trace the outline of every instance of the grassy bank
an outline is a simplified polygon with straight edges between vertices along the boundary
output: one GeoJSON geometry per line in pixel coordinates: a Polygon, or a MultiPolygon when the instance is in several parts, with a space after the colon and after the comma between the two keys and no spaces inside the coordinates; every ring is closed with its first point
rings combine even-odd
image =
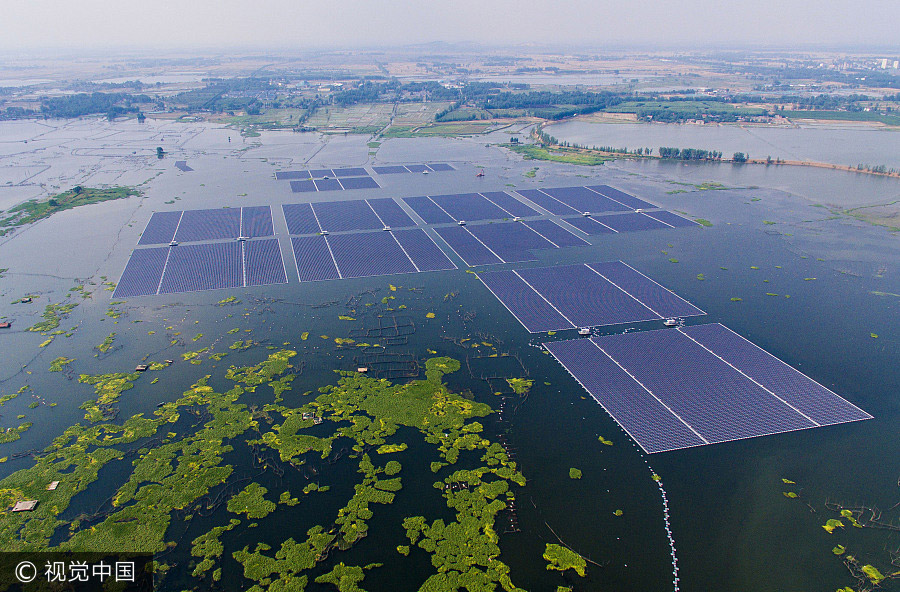
{"type": "Polygon", "coordinates": [[[592,166],[600,165],[611,160],[615,160],[616,156],[584,149],[576,149],[560,147],[543,147],[535,145],[517,144],[504,144],[503,146],[521,155],[527,160],[542,160],[562,163],[592,166]]]}
{"type": "Polygon", "coordinates": [[[90,188],[77,186],[72,189],[52,196],[43,200],[30,200],[15,206],[0,215],[0,236],[12,231],[16,227],[36,222],[49,217],[55,213],[85,205],[126,198],[141,195],[141,191],[133,187],[123,186],[117,186],[105,188],[90,188]]]}

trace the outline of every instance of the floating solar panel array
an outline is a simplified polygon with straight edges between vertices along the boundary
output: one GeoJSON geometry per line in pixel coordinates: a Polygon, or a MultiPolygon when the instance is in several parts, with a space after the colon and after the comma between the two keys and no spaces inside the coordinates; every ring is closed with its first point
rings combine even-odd
{"type": "Polygon", "coordinates": [[[427,164],[394,165],[374,166],[372,167],[375,172],[382,175],[389,174],[420,173],[429,172],[436,172],[451,171],[456,170],[451,165],[444,163],[431,163],[427,164]]]}
{"type": "Polygon", "coordinates": [[[582,327],[600,326],[677,317],[703,315],[703,311],[668,290],[622,261],[479,273],[478,277],[528,331],[533,333],[582,327]]]}
{"type": "Polygon", "coordinates": [[[366,232],[349,234],[323,235],[295,237],[291,240],[300,281],[314,281],[457,269],[423,229],[411,229],[392,232],[366,232]]]}
{"type": "Polygon", "coordinates": [[[285,268],[277,238],[266,238],[246,241],[233,241],[138,249],[133,252],[114,293],[113,297],[130,297],[229,288],[287,283],[285,268]]]}
{"type": "Polygon", "coordinates": [[[167,244],[174,240],[178,242],[194,242],[214,240],[236,239],[240,237],[258,237],[273,236],[273,229],[271,209],[267,206],[161,212],[153,213],[137,244],[142,245],[167,244]]]}
{"type": "Polygon", "coordinates": [[[540,231],[543,225],[538,225],[538,229],[533,227],[533,223],[507,222],[460,226],[439,227],[434,229],[450,247],[467,265],[472,266],[528,261],[536,260],[533,250],[561,248],[571,246],[581,246],[590,244],[550,221],[543,221],[549,223],[552,231],[544,233],[540,231]]]}
{"type": "Polygon", "coordinates": [[[276,180],[309,180],[328,177],[334,178],[355,177],[365,177],[369,175],[368,171],[362,167],[344,167],[346,168],[326,169],[320,169],[289,171],[279,171],[275,173],[276,180]]]}
{"type": "Polygon", "coordinates": [[[544,343],[545,347],[646,452],[654,453],[868,419],[872,416],[719,323],[665,330],[646,331],[575,340],[544,343]]]}
{"type": "Polygon", "coordinates": [[[427,224],[452,223],[462,221],[495,220],[518,217],[539,216],[538,212],[504,192],[487,192],[483,193],[474,193],[412,197],[403,199],[427,224]]]}
{"type": "Polygon", "coordinates": [[[328,177],[317,179],[296,180],[290,181],[290,185],[292,192],[314,192],[365,189],[376,189],[380,187],[376,181],[370,177],[365,176],[363,177],[356,177],[334,178],[328,177]]]}
{"type": "Polygon", "coordinates": [[[361,230],[374,230],[388,227],[395,228],[412,227],[416,224],[391,197],[367,200],[352,200],[329,202],[294,204],[286,204],[282,205],[289,233],[293,235],[315,234],[321,232],[339,232],[361,230]]]}
{"type": "Polygon", "coordinates": [[[664,210],[649,212],[628,212],[617,214],[563,218],[568,223],[589,235],[597,235],[613,233],[648,230],[667,229],[682,227],[694,227],[699,225],[695,222],[664,210]]]}
{"type": "Polygon", "coordinates": [[[623,212],[646,208],[656,208],[657,206],[615,189],[605,186],[590,186],[588,187],[573,187],[515,190],[521,195],[548,212],[557,215],[570,215],[576,213],[586,213],[623,212]]]}

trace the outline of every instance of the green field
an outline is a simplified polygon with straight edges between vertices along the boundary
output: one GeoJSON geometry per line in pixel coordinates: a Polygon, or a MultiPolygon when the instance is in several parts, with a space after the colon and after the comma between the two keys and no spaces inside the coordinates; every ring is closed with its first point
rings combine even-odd
{"type": "Polygon", "coordinates": [[[597,166],[609,161],[615,160],[615,157],[585,152],[568,150],[561,148],[548,148],[532,145],[503,144],[503,146],[521,155],[527,160],[539,160],[588,166],[597,166]]]}
{"type": "Polygon", "coordinates": [[[424,126],[409,126],[393,125],[384,132],[383,137],[388,138],[440,137],[449,137],[475,135],[486,133],[492,130],[493,124],[484,122],[462,122],[458,123],[437,124],[424,126]]]}
{"type": "Polygon", "coordinates": [[[778,112],[779,114],[792,119],[838,120],[845,121],[876,122],[880,122],[887,125],[900,126],[900,115],[883,114],[875,112],[825,111],[790,111],[787,110],[778,112]]]}
{"type": "Polygon", "coordinates": [[[726,103],[711,101],[629,101],[603,110],[607,112],[624,113],[638,113],[650,111],[664,111],[672,113],[684,118],[698,118],[704,115],[758,116],[767,114],[765,110],[760,108],[739,107],[726,103]]]}

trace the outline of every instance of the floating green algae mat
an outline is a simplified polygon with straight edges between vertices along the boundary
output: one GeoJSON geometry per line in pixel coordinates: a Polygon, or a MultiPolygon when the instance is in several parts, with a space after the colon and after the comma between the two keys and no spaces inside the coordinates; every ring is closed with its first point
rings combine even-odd
{"type": "Polygon", "coordinates": [[[567,548],[557,544],[547,544],[544,552],[543,557],[548,563],[547,568],[549,570],[565,571],[569,569],[573,570],[580,576],[585,577],[586,560],[578,554],[567,548]]]}

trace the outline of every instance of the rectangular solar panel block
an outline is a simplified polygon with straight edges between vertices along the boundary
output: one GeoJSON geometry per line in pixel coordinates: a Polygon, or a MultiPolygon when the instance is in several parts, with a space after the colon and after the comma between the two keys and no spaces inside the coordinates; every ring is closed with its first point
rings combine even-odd
{"type": "Polygon", "coordinates": [[[212,240],[235,239],[240,235],[240,223],[241,213],[240,208],[226,208],[222,209],[187,210],[182,217],[174,239],[179,242],[188,242],[212,240]]]}
{"type": "Polygon", "coordinates": [[[585,187],[566,187],[564,188],[552,188],[544,189],[543,191],[568,205],[582,213],[587,212],[607,212],[628,211],[632,209],[618,202],[601,195],[585,187]]]}
{"type": "Polygon", "coordinates": [[[326,237],[343,278],[364,277],[416,272],[416,268],[390,233],[382,232],[332,235],[326,237]]]}
{"type": "Polygon", "coordinates": [[[556,310],[544,299],[511,270],[493,272],[485,272],[478,274],[479,278],[492,293],[529,332],[534,333],[575,328],[573,324],[556,310]]]}
{"type": "Polygon", "coordinates": [[[564,218],[565,222],[584,232],[589,235],[593,236],[605,234],[612,234],[618,232],[589,217],[582,216],[578,217],[564,218]]]}
{"type": "Polygon", "coordinates": [[[170,243],[174,237],[179,222],[182,216],[182,211],[172,211],[170,212],[154,212],[147,224],[138,242],[139,245],[165,244],[170,243]]]}
{"type": "Polygon", "coordinates": [[[333,178],[329,178],[327,179],[316,179],[314,182],[317,191],[326,191],[343,190],[342,186],[338,180],[333,178]]]}
{"type": "Polygon", "coordinates": [[[671,227],[642,213],[631,212],[622,214],[613,215],[595,216],[596,220],[620,232],[640,231],[662,229],[669,229],[671,227]]]}
{"type": "Polygon", "coordinates": [[[633,209],[654,208],[658,206],[606,185],[595,185],[588,188],[617,201],[633,209]]]}
{"type": "Polygon", "coordinates": [[[272,213],[270,206],[258,206],[256,207],[246,207],[242,208],[241,221],[241,236],[248,237],[274,236],[272,213]]]}
{"type": "Polygon", "coordinates": [[[305,237],[293,237],[291,241],[300,282],[338,279],[340,276],[324,236],[309,236],[305,237]]]}
{"type": "Polygon", "coordinates": [[[416,224],[395,200],[391,198],[380,198],[366,200],[384,224],[393,228],[398,228],[416,226],[416,224]]]}
{"type": "Polygon", "coordinates": [[[427,165],[430,170],[435,172],[450,171],[456,170],[451,165],[444,163],[431,163],[427,165]]]}
{"type": "Polygon", "coordinates": [[[170,247],[154,247],[145,249],[138,249],[133,252],[126,266],[113,294],[113,298],[125,298],[156,294],[160,283],[170,247]]]}
{"type": "Polygon", "coordinates": [[[333,173],[331,169],[311,169],[309,172],[311,177],[317,179],[325,177],[334,177],[333,173]]]}
{"type": "Polygon", "coordinates": [[[584,265],[578,264],[550,267],[522,269],[516,272],[539,293],[551,303],[576,326],[599,326],[658,319],[658,315],[584,265]]]}
{"type": "Polygon", "coordinates": [[[409,230],[399,230],[393,232],[395,238],[400,244],[420,272],[457,269],[455,265],[426,233],[423,229],[411,229],[409,230]]]}
{"type": "Polygon", "coordinates": [[[720,324],[708,324],[684,327],[679,330],[713,352],[812,420],[822,425],[829,425],[868,419],[872,416],[748,340],[720,324]]]}
{"type": "Polygon", "coordinates": [[[554,244],[520,222],[509,222],[505,223],[498,223],[474,225],[467,226],[468,230],[499,256],[507,262],[530,261],[536,260],[532,250],[551,249],[557,248],[554,244]]]}
{"type": "Polygon", "coordinates": [[[528,199],[542,208],[553,214],[560,215],[570,215],[576,213],[582,213],[540,191],[536,189],[517,189],[516,192],[528,199]]]}
{"type": "Polygon", "coordinates": [[[715,443],[809,428],[817,425],[678,330],[663,329],[652,331],[635,332],[594,338],[598,346],[621,365],[627,372],[709,443],[715,443]]]}
{"type": "Polygon", "coordinates": [[[484,220],[509,218],[509,214],[479,194],[475,193],[443,195],[430,196],[431,200],[456,220],[484,220]]]}
{"type": "Polygon", "coordinates": [[[408,170],[413,173],[420,173],[431,170],[429,167],[423,164],[413,164],[409,165],[405,165],[408,170]]]}
{"type": "Polygon", "coordinates": [[[523,222],[524,224],[561,248],[585,246],[590,246],[590,243],[566,229],[563,228],[551,220],[534,220],[523,222]]]}
{"type": "Polygon", "coordinates": [[[303,180],[311,178],[309,171],[305,170],[301,171],[276,171],[275,176],[276,180],[303,180]]]}
{"type": "Polygon", "coordinates": [[[285,268],[280,247],[277,239],[269,238],[270,239],[253,240],[244,242],[244,263],[247,286],[255,286],[287,283],[285,268]]]}
{"type": "Polygon", "coordinates": [[[312,234],[318,233],[322,230],[317,221],[310,203],[304,203],[302,204],[284,204],[282,207],[286,222],[289,234],[297,235],[312,234]]]}
{"type": "Polygon", "coordinates": [[[381,230],[383,225],[371,207],[363,200],[353,200],[351,201],[341,201],[313,203],[312,207],[320,226],[326,231],[381,230]]]}
{"type": "Polygon", "coordinates": [[[628,434],[648,453],[655,453],[702,445],[706,443],[684,423],[666,409],[664,405],[620,368],[589,339],[548,342],[543,345],[557,360],[628,434]]]}
{"type": "Polygon", "coordinates": [[[704,315],[703,311],[693,305],[621,261],[609,262],[586,264],[608,280],[627,292],[661,317],[682,317],[704,315]]]}
{"type": "Polygon", "coordinates": [[[473,266],[504,263],[501,259],[481,243],[463,227],[454,226],[434,228],[436,231],[458,256],[469,266],[473,266]]]}
{"type": "Polygon", "coordinates": [[[370,177],[367,176],[363,177],[349,177],[340,179],[340,182],[344,190],[369,189],[376,189],[380,187],[376,181],[370,177]]]}
{"type": "Polygon", "coordinates": [[[454,219],[440,208],[430,199],[426,196],[421,196],[417,197],[411,197],[403,198],[406,203],[428,224],[454,223],[454,219]]]}
{"type": "Polygon", "coordinates": [[[677,228],[680,227],[695,227],[700,225],[698,223],[668,211],[664,210],[657,211],[649,212],[646,215],[677,228]]]}
{"type": "Polygon", "coordinates": [[[290,181],[290,187],[292,192],[313,192],[317,191],[315,184],[312,180],[300,180],[296,181],[290,181]]]}
{"type": "Polygon", "coordinates": [[[169,255],[159,292],[160,294],[189,292],[216,289],[240,287],[244,286],[242,251],[241,243],[236,242],[190,245],[184,245],[173,247],[169,255]]]}
{"type": "Polygon", "coordinates": [[[539,215],[537,211],[529,207],[514,197],[502,191],[494,192],[480,192],[483,196],[501,208],[513,217],[522,217],[535,216],[539,215]]]}
{"type": "Polygon", "coordinates": [[[410,173],[405,167],[398,165],[387,165],[385,166],[372,166],[373,170],[378,174],[395,174],[410,173]]]}
{"type": "Polygon", "coordinates": [[[361,177],[368,176],[368,173],[365,168],[361,167],[347,167],[343,168],[332,169],[333,175],[340,178],[343,177],[361,177]]]}

